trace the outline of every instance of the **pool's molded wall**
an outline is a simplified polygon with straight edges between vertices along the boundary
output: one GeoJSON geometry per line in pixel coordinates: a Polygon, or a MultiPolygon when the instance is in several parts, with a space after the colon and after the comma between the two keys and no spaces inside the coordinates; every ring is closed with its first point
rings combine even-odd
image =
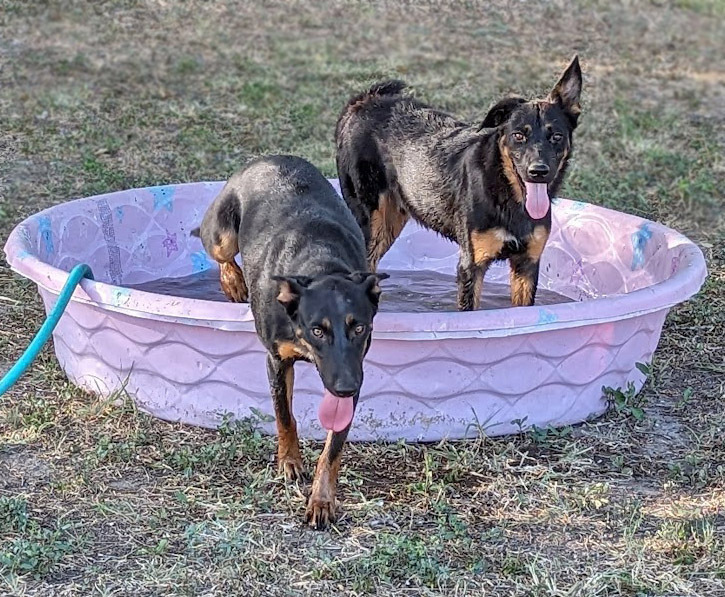
{"type": "MultiPolygon", "coordinates": [[[[518,431],[520,427],[572,424],[605,411],[601,386],[624,387],[631,381],[639,389],[644,379],[635,363],[651,361],[668,308],[699,291],[706,272],[701,251],[683,236],[653,222],[579,202],[560,200],[554,204],[552,234],[542,259],[541,285],[575,299],[574,303],[476,312],[380,313],[376,319],[373,344],[365,364],[365,380],[351,439],[429,440],[518,431]]],[[[63,204],[29,218],[13,231],[5,249],[12,268],[37,282],[47,309],[51,307],[70,267],[81,261],[92,266],[97,281],[84,281],[54,333],[55,348],[60,364],[75,384],[105,396],[124,389],[147,411],[162,418],[215,427],[226,413],[239,417],[273,412],[264,363],[264,350],[255,335],[252,317],[247,305],[160,296],[122,287],[160,277],[181,276],[212,267],[197,239],[188,236],[223,183],[196,183],[124,191],[63,204]]],[[[411,222],[381,264],[381,269],[454,272],[458,247],[411,222]]],[[[302,436],[323,438],[316,414],[322,387],[312,365],[296,365],[295,411],[302,436]]],[[[509,277],[505,263],[492,268],[486,278],[503,282],[509,277]]],[[[273,433],[274,423],[262,422],[263,427],[273,433]]]]}

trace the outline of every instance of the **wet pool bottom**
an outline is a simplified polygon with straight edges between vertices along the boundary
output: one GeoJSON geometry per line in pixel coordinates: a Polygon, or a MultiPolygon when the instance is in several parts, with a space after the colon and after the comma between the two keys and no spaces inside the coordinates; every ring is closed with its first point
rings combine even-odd
{"type": "MultiPolygon", "coordinates": [[[[386,271],[392,276],[382,283],[383,291],[380,308],[384,312],[413,312],[456,311],[456,287],[455,276],[429,271],[386,271]]],[[[208,270],[184,277],[170,278],[162,278],[131,286],[132,288],[152,293],[186,298],[219,301],[227,300],[219,287],[218,270],[208,270]]],[[[484,283],[481,305],[481,309],[496,309],[511,307],[509,286],[501,283],[484,283]]],[[[572,302],[572,299],[547,289],[539,288],[536,299],[536,305],[549,305],[572,302]]]]}

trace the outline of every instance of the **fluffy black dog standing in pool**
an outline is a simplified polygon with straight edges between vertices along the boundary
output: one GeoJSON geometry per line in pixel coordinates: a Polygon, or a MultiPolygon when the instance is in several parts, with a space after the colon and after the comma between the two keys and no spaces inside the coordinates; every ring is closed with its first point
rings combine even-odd
{"type": "Polygon", "coordinates": [[[572,136],[580,112],[581,70],[576,56],[546,99],[528,101],[517,97],[505,99],[494,105],[480,125],[465,123],[403,94],[404,83],[397,81],[384,82],[351,99],[340,115],[336,129],[337,165],[343,195],[365,233],[370,269],[374,270],[410,217],[460,245],[460,259],[457,273],[459,310],[478,309],[484,274],[494,260],[509,259],[511,270],[511,296],[514,306],[534,304],[541,255],[551,230],[550,198],[560,189],[572,148],[572,136]]]}
{"type": "Polygon", "coordinates": [[[290,156],[275,156],[257,160],[232,177],[207,211],[200,228],[191,233],[200,237],[208,254],[220,263],[221,285],[230,300],[250,302],[259,338],[268,350],[267,365],[277,422],[279,467],[289,479],[301,478],[303,467],[292,404],[295,360],[314,362],[326,389],[319,410],[320,421],[329,432],[325,446],[319,459],[306,512],[307,522],[320,529],[335,519],[335,492],[342,450],[351,425],[363,378],[362,362],[370,346],[372,326],[381,293],[379,282],[387,275],[366,273],[364,236],[347,206],[318,170],[303,159],[290,156]],[[242,256],[243,272],[234,260],[238,251],[242,256]]]}

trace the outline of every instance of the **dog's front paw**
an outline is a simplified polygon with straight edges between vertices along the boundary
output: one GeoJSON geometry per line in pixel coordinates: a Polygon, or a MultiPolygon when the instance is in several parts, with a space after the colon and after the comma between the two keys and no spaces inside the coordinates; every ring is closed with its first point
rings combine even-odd
{"type": "Polygon", "coordinates": [[[279,472],[283,474],[286,479],[290,481],[303,481],[305,476],[303,463],[300,456],[289,456],[280,458],[278,468],[279,472]]]}
{"type": "Polygon", "coordinates": [[[325,530],[330,524],[335,522],[337,518],[336,513],[334,495],[331,499],[324,497],[320,497],[313,494],[309,498],[306,511],[305,520],[309,525],[318,530],[325,530]]]}

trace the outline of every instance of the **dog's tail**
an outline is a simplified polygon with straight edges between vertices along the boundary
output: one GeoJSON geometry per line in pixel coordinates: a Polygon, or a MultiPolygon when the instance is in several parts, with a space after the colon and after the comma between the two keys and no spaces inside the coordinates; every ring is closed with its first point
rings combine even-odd
{"type": "Polygon", "coordinates": [[[405,82],[395,79],[391,80],[388,80],[374,84],[362,95],[373,96],[400,95],[407,86],[405,82]]]}
{"type": "Polygon", "coordinates": [[[407,86],[402,80],[388,80],[374,84],[365,91],[354,96],[349,100],[345,107],[344,112],[353,112],[361,108],[371,100],[377,97],[400,95],[407,86]]]}
{"type": "Polygon", "coordinates": [[[335,138],[340,139],[345,124],[353,114],[365,107],[372,100],[380,97],[401,95],[403,91],[407,86],[402,80],[386,80],[372,85],[365,91],[354,96],[346,103],[339,116],[336,127],[335,138]]]}

